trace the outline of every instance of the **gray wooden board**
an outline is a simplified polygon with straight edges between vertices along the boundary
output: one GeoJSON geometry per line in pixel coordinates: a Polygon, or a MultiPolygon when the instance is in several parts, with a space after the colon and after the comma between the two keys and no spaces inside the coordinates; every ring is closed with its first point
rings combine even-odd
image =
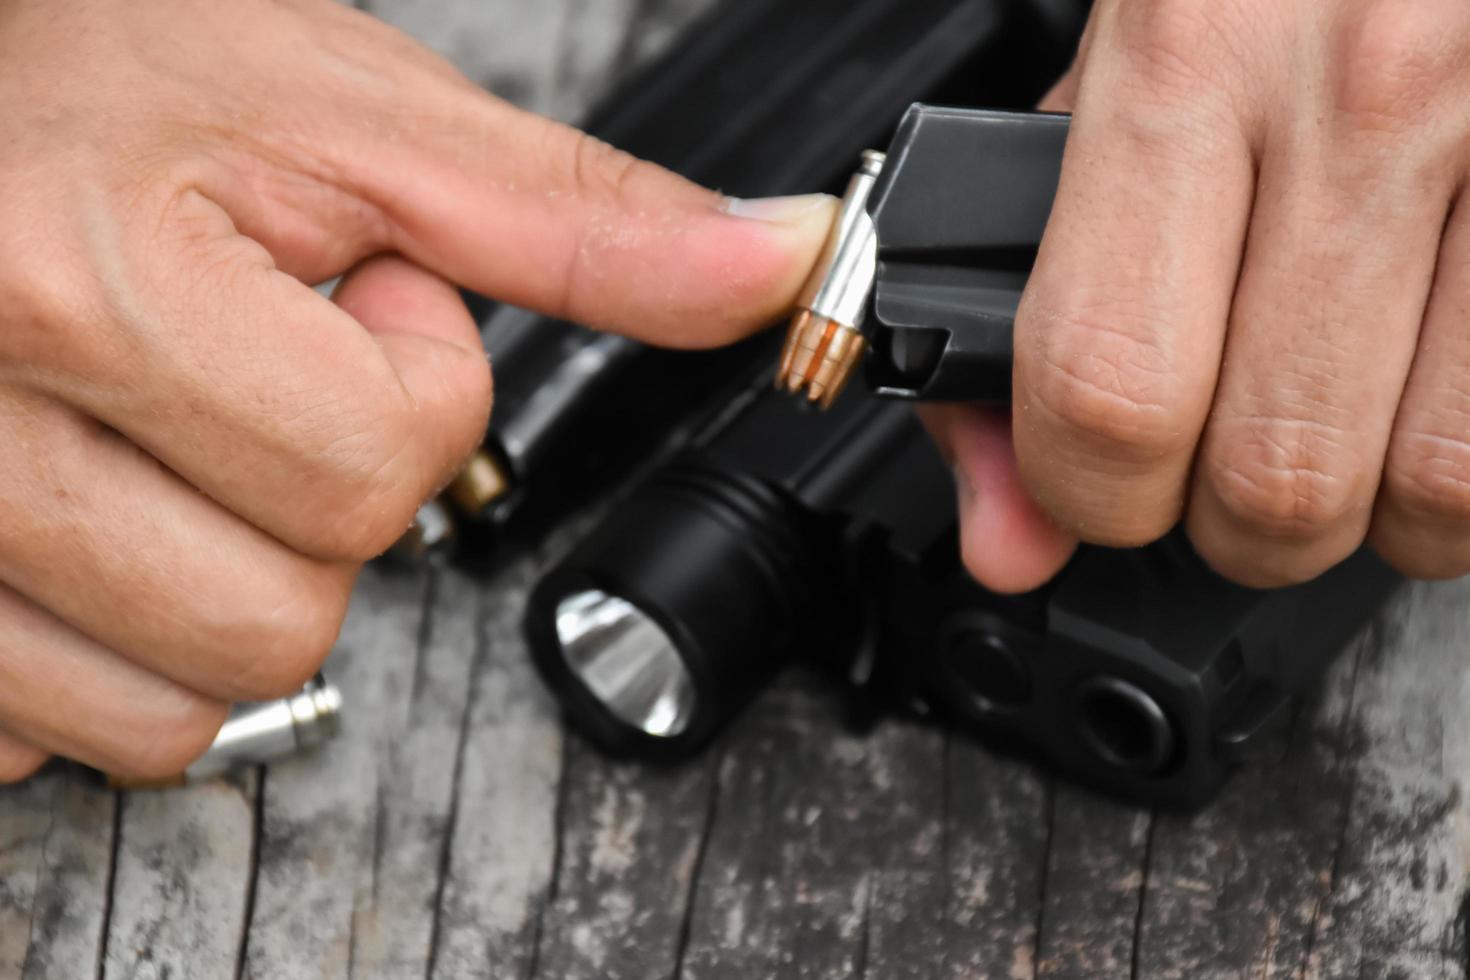
{"type": "MultiPolygon", "coordinates": [[[[607,761],[564,732],[528,664],[516,621],[530,583],[568,536],[483,584],[448,569],[367,571],[331,664],[352,711],[344,738],[314,755],[210,785],[160,793],[115,794],[65,767],[0,792],[0,978],[232,978],[838,978],[1465,978],[1470,874],[1469,581],[1406,590],[1351,649],[1270,762],[1240,774],[1215,804],[1195,816],[1149,813],[1113,804],[965,741],[901,721],[860,737],[842,730],[838,705],[811,678],[792,678],[762,697],[704,760],[672,772],[607,761]]],[[[673,39],[710,0],[371,0],[362,4],[440,49],[479,82],[540,111],[575,119],[620,76],[673,39]]]]}

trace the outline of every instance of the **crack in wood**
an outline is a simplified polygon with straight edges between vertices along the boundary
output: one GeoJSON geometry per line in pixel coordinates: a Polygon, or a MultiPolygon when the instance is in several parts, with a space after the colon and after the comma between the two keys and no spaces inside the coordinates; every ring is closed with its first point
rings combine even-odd
{"type": "Polygon", "coordinates": [[[873,896],[878,887],[876,876],[871,873],[864,878],[863,904],[858,946],[854,964],[854,980],[866,980],[871,950],[872,930],[873,896]]]}
{"type": "MultiPolygon", "coordinates": [[[[453,861],[453,842],[460,815],[464,766],[473,715],[471,707],[467,702],[458,727],[452,772],[450,797],[436,865],[431,918],[425,966],[425,980],[432,980],[438,967],[442,938],[445,899],[453,861]]],[[[477,691],[489,659],[490,647],[485,619],[488,613],[483,603],[478,603],[475,612],[475,639],[472,664],[467,683],[468,690],[477,691]]],[[[431,637],[426,630],[421,637],[426,646],[431,637]]],[[[432,604],[426,604],[426,610],[432,609],[432,604]]],[[[437,585],[432,591],[437,594],[437,585]]]]}
{"type": "Polygon", "coordinates": [[[691,866],[690,878],[676,942],[672,980],[682,980],[693,930],[694,912],[700,893],[706,859],[718,815],[724,759],[724,745],[713,748],[712,774],[703,824],[694,859],[691,866]]]}
{"type": "MultiPolygon", "coordinates": [[[[1347,777],[1341,814],[1330,864],[1327,888],[1315,903],[1297,976],[1303,980],[1307,979],[1320,938],[1323,913],[1335,895],[1341,872],[1341,865],[1347,844],[1357,786],[1357,773],[1351,770],[1347,777]]],[[[1353,658],[1346,705],[1338,724],[1335,743],[1332,748],[1332,764],[1337,767],[1348,768],[1351,755],[1351,734],[1357,703],[1359,685],[1366,657],[1364,648],[1368,643],[1360,643],[1351,652],[1353,658]]],[[[1372,640],[1376,642],[1381,635],[1380,617],[1376,617],[1370,627],[1372,640]]]]}
{"type": "Polygon", "coordinates": [[[420,607],[421,611],[415,642],[414,664],[409,699],[410,717],[420,709],[428,681],[428,654],[433,638],[433,609],[440,592],[442,571],[435,562],[429,565],[424,581],[420,607]]]}
{"type": "Polygon", "coordinates": [[[1031,963],[1031,974],[1033,978],[1038,976],[1042,964],[1046,902],[1052,849],[1056,831],[1056,793],[1055,776],[1047,775],[1045,779],[1043,809],[1046,829],[1040,855],[1041,872],[1038,877],[1031,963]]]}
{"type": "Polygon", "coordinates": [[[572,739],[569,735],[562,740],[556,803],[553,814],[553,842],[551,866],[546,892],[541,896],[535,913],[526,976],[526,980],[537,980],[541,966],[547,914],[558,895],[563,867],[566,835],[568,827],[568,797],[572,781],[569,777],[572,739]]]}
{"type": "Polygon", "coordinates": [[[358,941],[358,917],[355,909],[348,921],[348,929],[346,949],[346,955],[347,959],[345,968],[346,980],[352,980],[357,975],[358,941]]]}
{"type": "MultiPolygon", "coordinates": [[[[955,886],[951,853],[951,826],[953,799],[952,784],[953,774],[953,733],[945,729],[941,735],[941,772],[939,846],[941,863],[940,867],[944,880],[941,896],[941,930],[947,930],[955,912],[955,886]]],[[[950,971],[949,943],[942,942],[938,959],[940,976],[948,976],[950,971]]]]}
{"type": "Polygon", "coordinates": [[[1464,892],[1460,905],[1457,920],[1457,928],[1459,933],[1460,951],[1460,967],[1465,977],[1470,978],[1470,888],[1464,892]]]}
{"type": "MultiPolygon", "coordinates": [[[[52,833],[56,826],[56,812],[59,799],[65,788],[65,779],[52,780],[52,790],[49,802],[47,823],[40,833],[35,875],[38,881],[49,867],[48,850],[52,833]]],[[[30,916],[27,928],[27,952],[36,948],[35,933],[40,907],[40,894],[39,889],[31,902],[30,916]]]]}
{"type": "Polygon", "coordinates": [[[1137,903],[1137,911],[1134,923],[1131,943],[1130,980],[1140,980],[1141,950],[1150,872],[1152,865],[1153,850],[1158,820],[1158,810],[1152,810],[1149,814],[1141,866],[1141,872],[1137,903]]]}
{"type": "Polygon", "coordinates": [[[253,800],[251,828],[252,837],[248,863],[246,889],[238,950],[235,959],[234,980],[242,980],[247,970],[251,929],[253,924],[260,872],[264,822],[264,810],[266,795],[266,766],[258,766],[254,783],[255,795],[253,800]]]}
{"type": "Polygon", "coordinates": [[[111,832],[111,846],[109,854],[109,864],[105,882],[105,893],[98,944],[98,955],[96,976],[97,980],[105,980],[114,906],[125,794],[120,791],[113,791],[114,808],[111,832]]]}

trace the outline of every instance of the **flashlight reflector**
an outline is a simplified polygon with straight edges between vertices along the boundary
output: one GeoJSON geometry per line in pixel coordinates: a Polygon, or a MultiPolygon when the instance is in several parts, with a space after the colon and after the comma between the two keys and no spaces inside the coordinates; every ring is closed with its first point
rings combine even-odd
{"type": "Polygon", "coordinates": [[[613,716],[653,737],[666,738],[683,734],[693,716],[696,700],[694,683],[682,656],[664,630],[631,602],[596,589],[590,589],[569,595],[557,605],[555,620],[562,655],[570,671],[613,716]]]}

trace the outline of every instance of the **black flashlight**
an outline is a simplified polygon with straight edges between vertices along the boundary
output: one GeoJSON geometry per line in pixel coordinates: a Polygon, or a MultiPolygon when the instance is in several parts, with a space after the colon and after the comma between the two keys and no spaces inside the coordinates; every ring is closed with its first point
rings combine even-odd
{"type": "Polygon", "coordinates": [[[828,417],[794,411],[784,401],[768,397],[763,387],[749,389],[726,414],[693,440],[693,447],[642,483],[532,592],[525,621],[536,664],[573,719],[601,745],[616,753],[663,759],[683,758],[704,744],[781,668],[798,657],[839,667],[864,635],[866,624],[850,603],[855,580],[850,515],[877,484],[869,479],[873,465],[904,454],[916,445],[908,411],[862,398],[849,399],[828,417]],[[814,464],[808,453],[819,446],[833,450],[814,464]]]}

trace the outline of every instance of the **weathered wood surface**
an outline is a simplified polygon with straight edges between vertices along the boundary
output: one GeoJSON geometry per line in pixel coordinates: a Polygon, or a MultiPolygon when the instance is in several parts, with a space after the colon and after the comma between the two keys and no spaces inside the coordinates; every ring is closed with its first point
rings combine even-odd
{"type": "MultiPolygon", "coordinates": [[[[514,623],[542,555],[530,557],[486,586],[448,570],[368,570],[332,664],[352,711],[345,737],[318,754],[228,782],[159,794],[114,794],[65,769],[0,792],[0,979],[23,978],[607,978],[1189,978],[1465,978],[1470,875],[1470,582],[1412,588],[1395,603],[1342,661],[1316,706],[1302,713],[1276,761],[1240,775],[1213,806],[1193,817],[1151,814],[1103,801],[961,740],[897,722],[861,739],[841,731],[833,703],[797,679],[769,693],[703,762],[672,773],[609,763],[563,732],[530,671],[514,623]]],[[[541,111],[574,118],[620,72],[666,43],[708,0],[370,0],[370,8],[440,48],[480,82],[541,111]]]]}

